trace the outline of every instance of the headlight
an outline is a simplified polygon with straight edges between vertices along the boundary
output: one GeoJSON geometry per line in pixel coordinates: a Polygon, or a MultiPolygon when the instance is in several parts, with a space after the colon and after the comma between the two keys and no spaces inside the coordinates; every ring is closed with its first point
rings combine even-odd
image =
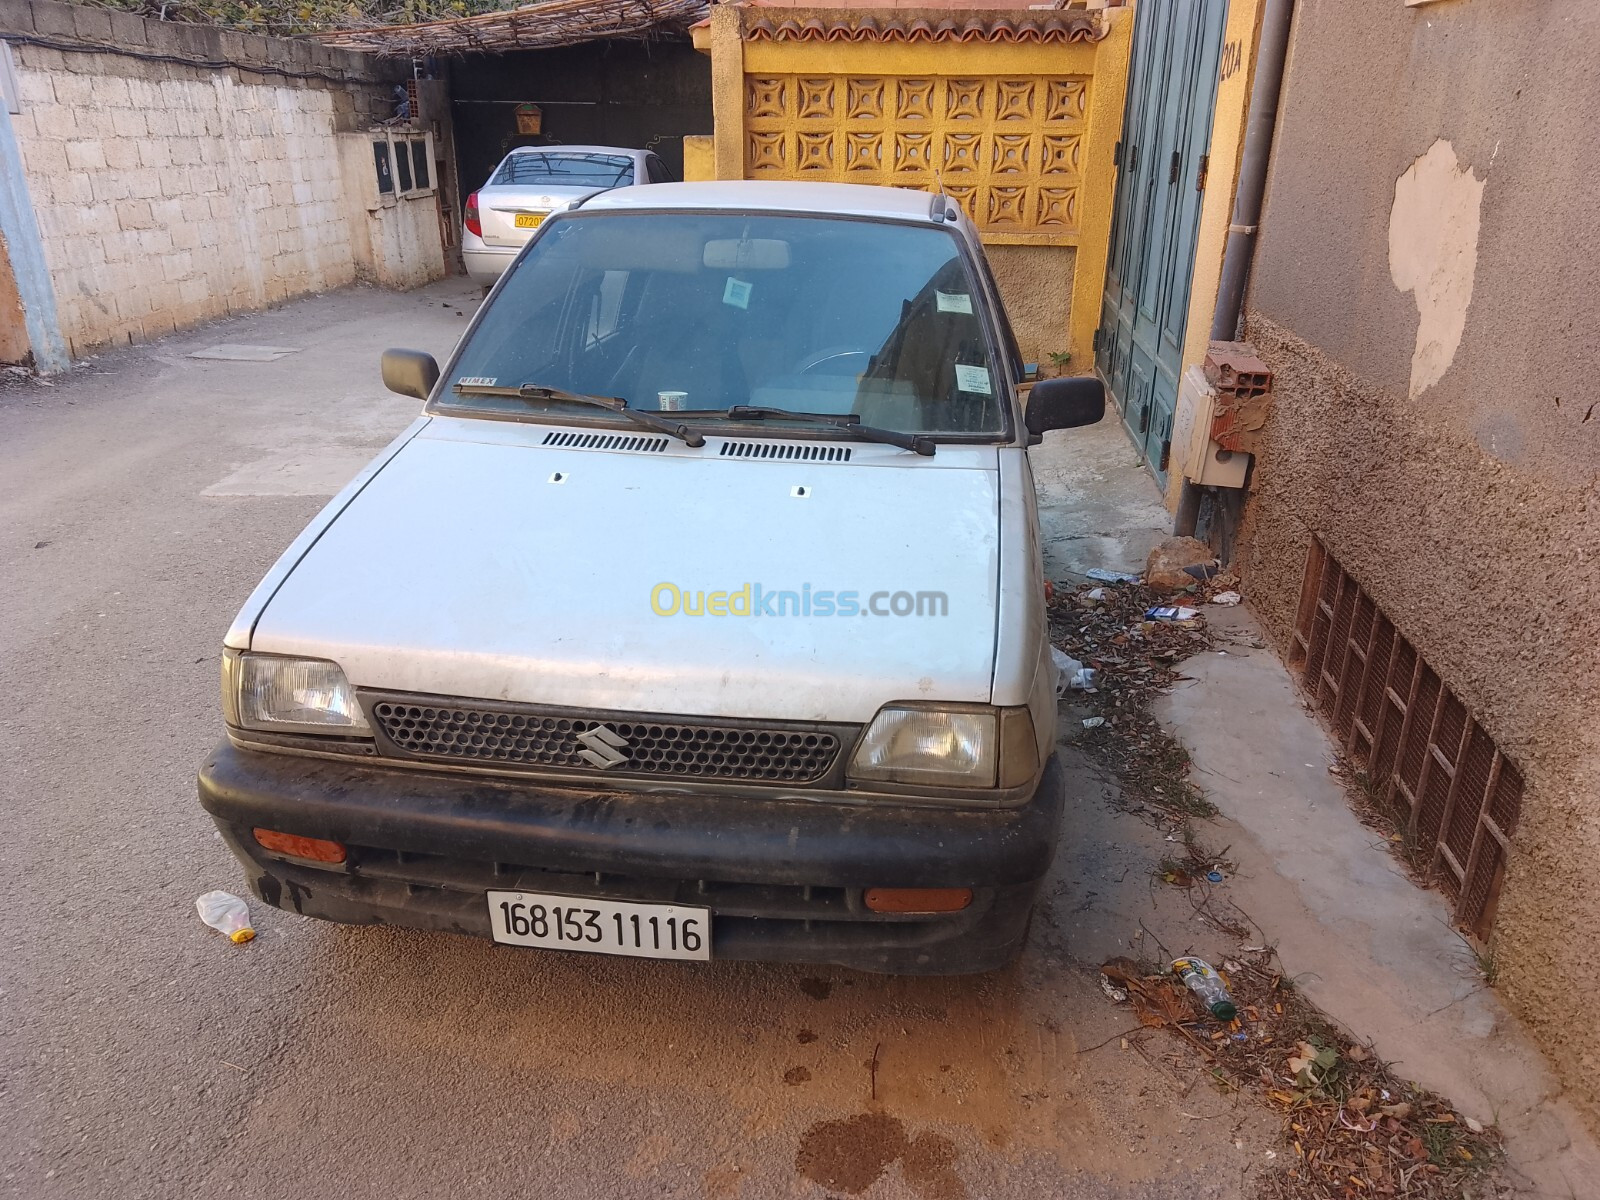
{"type": "Polygon", "coordinates": [[[1028,710],[978,707],[943,708],[893,704],[880,710],[859,742],[849,773],[854,779],[943,788],[985,789],[1014,787],[1027,783],[1038,771],[1038,751],[1028,710]]]}
{"type": "Polygon", "coordinates": [[[228,652],[223,659],[223,704],[228,724],[254,730],[331,734],[370,734],[371,731],[353,691],[339,666],[331,661],[228,652]]]}

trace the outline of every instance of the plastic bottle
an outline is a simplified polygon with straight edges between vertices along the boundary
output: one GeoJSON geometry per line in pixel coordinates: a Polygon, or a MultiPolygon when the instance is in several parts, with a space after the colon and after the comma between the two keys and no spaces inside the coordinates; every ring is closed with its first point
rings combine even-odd
{"type": "Polygon", "coordinates": [[[1204,960],[1194,957],[1184,957],[1174,960],[1172,967],[1189,989],[1200,997],[1213,1017],[1220,1021],[1232,1021],[1237,1015],[1237,1007],[1218,973],[1204,960]]]}
{"type": "Polygon", "coordinates": [[[234,895],[221,891],[211,891],[197,898],[196,905],[199,916],[205,924],[226,934],[236,944],[242,944],[254,938],[255,932],[251,926],[249,911],[245,901],[234,895]]]}

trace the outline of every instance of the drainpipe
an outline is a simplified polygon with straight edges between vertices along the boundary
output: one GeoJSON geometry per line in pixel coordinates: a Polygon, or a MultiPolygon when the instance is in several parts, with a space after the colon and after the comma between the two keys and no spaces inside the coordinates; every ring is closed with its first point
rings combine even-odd
{"type": "MultiPolygon", "coordinates": [[[[1295,0],[1265,0],[1234,206],[1226,242],[1210,339],[1228,341],[1236,337],[1264,196],[1295,0]]],[[[1185,479],[1175,519],[1174,532],[1181,536],[1192,536],[1198,517],[1202,489],[1185,479]]]]}

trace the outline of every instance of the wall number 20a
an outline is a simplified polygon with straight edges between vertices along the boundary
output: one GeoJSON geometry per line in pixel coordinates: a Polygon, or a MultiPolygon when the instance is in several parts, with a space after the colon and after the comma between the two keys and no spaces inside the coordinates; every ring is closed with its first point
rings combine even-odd
{"type": "Polygon", "coordinates": [[[1237,72],[1242,64],[1242,42],[1238,40],[1233,40],[1226,43],[1222,51],[1219,70],[1219,81],[1225,81],[1237,72]]]}

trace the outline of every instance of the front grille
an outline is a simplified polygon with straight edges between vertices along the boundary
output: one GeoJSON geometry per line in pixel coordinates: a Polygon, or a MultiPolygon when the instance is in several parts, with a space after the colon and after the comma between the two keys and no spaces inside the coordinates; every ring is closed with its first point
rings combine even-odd
{"type": "Polygon", "coordinates": [[[380,698],[370,706],[379,729],[400,752],[421,758],[596,774],[641,775],[779,783],[813,782],[828,772],[839,754],[840,737],[825,729],[787,729],[697,721],[646,719],[634,715],[554,713],[495,708],[469,702],[380,698]]]}

